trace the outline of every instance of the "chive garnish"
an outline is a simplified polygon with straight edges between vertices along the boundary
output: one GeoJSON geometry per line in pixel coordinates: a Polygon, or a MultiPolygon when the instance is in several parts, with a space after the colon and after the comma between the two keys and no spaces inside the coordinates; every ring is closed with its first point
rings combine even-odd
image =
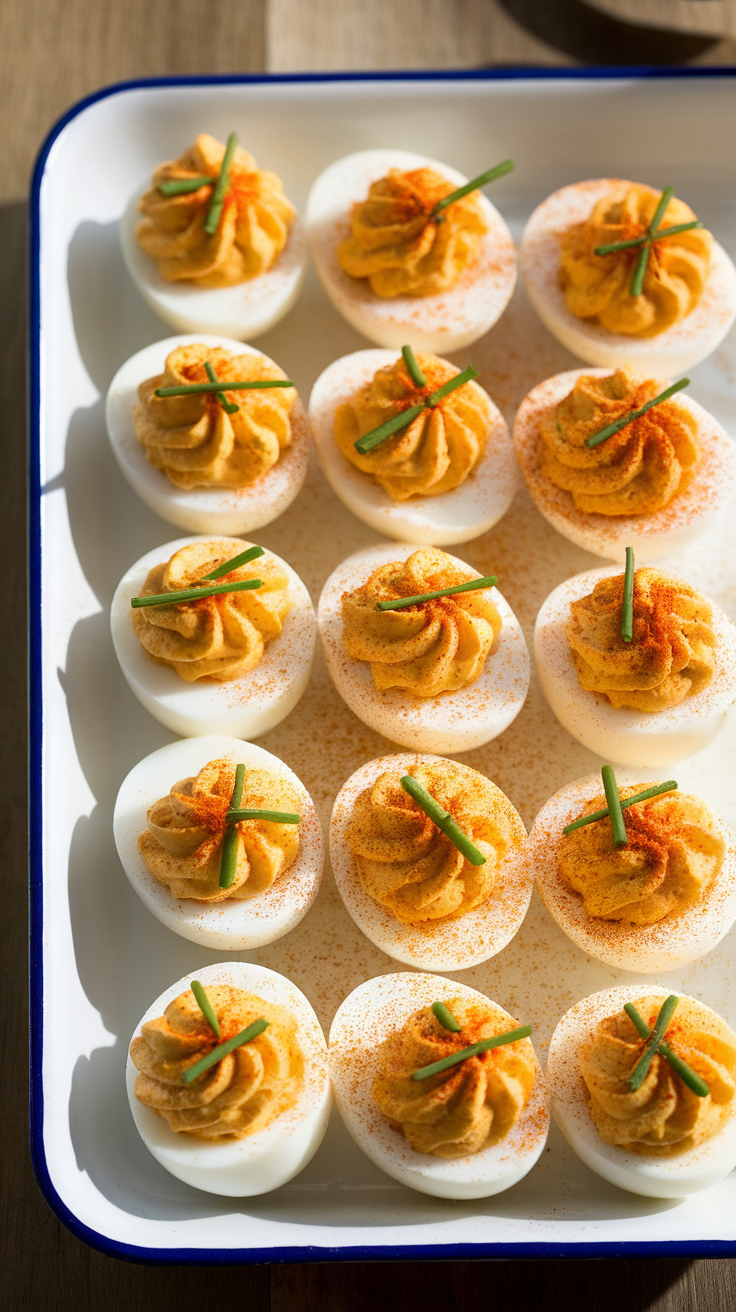
{"type": "Polygon", "coordinates": [[[214,187],[207,216],[204,225],[205,232],[209,235],[213,235],[216,231],[221,218],[224,201],[229,184],[229,178],[232,160],[238,141],[237,135],[233,132],[229,136],[217,180],[214,187]]]}
{"type": "Polygon", "coordinates": [[[224,576],[251,561],[265,554],[264,549],[260,546],[252,546],[245,551],[225,562],[207,574],[203,576],[200,582],[207,580],[215,580],[224,576]]]}
{"type": "MultiPolygon", "coordinates": [[[[222,389],[218,388],[216,392],[217,400],[224,411],[229,414],[236,413],[239,408],[237,404],[228,401],[222,389]]],[[[217,384],[218,380],[213,367],[209,361],[205,361],[205,369],[211,384],[217,384]]]]}
{"type": "Polygon", "coordinates": [[[219,1040],[221,1033],[219,1022],[210,1002],[202,985],[197,979],[190,982],[190,988],[201,1011],[208,1023],[219,1040]]]}
{"type": "Polygon", "coordinates": [[[182,1084],[191,1084],[196,1078],[237,1048],[251,1041],[263,1032],[268,1027],[269,1022],[262,1018],[255,1021],[243,1031],[213,1049],[203,1058],[184,1072],[181,1077],[182,1084]]]}
{"type": "Polygon", "coordinates": [[[413,596],[378,602],[378,609],[384,611],[404,608],[438,598],[455,594],[494,586],[497,580],[495,576],[486,576],[481,578],[468,580],[462,583],[447,588],[413,596]]]}
{"type": "Polygon", "coordinates": [[[284,824],[298,824],[300,820],[299,814],[252,808],[242,809],[230,808],[226,815],[227,824],[233,824],[243,821],[254,819],[271,821],[284,824]]]}
{"type": "Polygon", "coordinates": [[[255,390],[260,389],[294,387],[293,380],[267,379],[229,381],[221,381],[214,379],[206,383],[186,384],[156,389],[155,395],[160,398],[200,393],[216,393],[233,390],[255,390]]]}
{"type": "Polygon", "coordinates": [[[638,237],[608,244],[595,248],[594,253],[598,255],[604,255],[635,247],[661,238],[678,234],[685,231],[704,227],[702,221],[694,220],[684,223],[675,225],[662,229],[658,229],[654,238],[649,238],[646,233],[638,237]]]}
{"type": "MultiPolygon", "coordinates": [[[[649,256],[651,248],[651,242],[647,242],[643,247],[636,265],[629,288],[629,294],[633,297],[640,295],[643,290],[644,279],[648,265],[649,256]]],[[[674,194],[674,187],[667,187],[663,191],[651,222],[647,230],[648,236],[653,238],[670,200],[674,194]]]]}
{"type": "Polygon", "coordinates": [[[489,1050],[531,1036],[531,1026],[527,1025],[501,1035],[486,1039],[457,1051],[449,1056],[413,1072],[411,1078],[415,1080],[421,1080],[442,1072],[472,1057],[489,1050]]]}
{"type": "Polygon", "coordinates": [[[660,1045],[679,1000],[676,995],[669,995],[661,1006],[653,1027],[649,1035],[644,1049],[627,1080],[632,1091],[639,1089],[650,1068],[652,1060],[660,1045]]]}
{"type": "Polygon", "coordinates": [[[513,170],[514,164],[512,160],[508,159],[450,193],[435,204],[430,217],[434,218],[450,205],[467,195],[513,170]]]}
{"type": "MultiPolygon", "coordinates": [[[[648,799],[677,789],[678,785],[675,781],[671,780],[664,783],[651,787],[624,800],[620,800],[620,806],[622,810],[635,804],[648,799]]],[[[609,816],[609,809],[606,807],[579,818],[563,828],[563,835],[567,835],[573,831],[605,818],[609,816]]]]}
{"type": "Polygon", "coordinates": [[[137,608],[168,604],[177,604],[220,594],[256,589],[262,587],[262,581],[258,578],[200,588],[199,587],[162,594],[139,596],[131,598],[131,608],[137,608]]]}
{"type": "Polygon", "coordinates": [[[450,379],[420,404],[407,409],[358,439],[353,445],[360,454],[365,454],[394,433],[407,426],[426,409],[433,408],[447,395],[472,379],[478,377],[478,372],[470,366],[463,371],[450,379]]]}
{"type": "MultiPolygon", "coordinates": [[[[219,878],[219,888],[229,888],[233,883],[236,870],[238,839],[238,832],[234,824],[228,823],[223,839],[219,878]]],[[[234,785],[228,811],[236,810],[241,804],[245,775],[245,767],[244,763],[238,763],[236,768],[234,785]]]]}
{"type": "Polygon", "coordinates": [[[457,1021],[444,1003],[437,1001],[432,1004],[432,1010],[436,1018],[445,1029],[451,1032],[460,1032],[462,1027],[457,1021]]]}
{"type": "MultiPolygon", "coordinates": [[[[706,1082],[681,1058],[664,1042],[659,1043],[659,1053],[666,1058],[671,1067],[696,1096],[703,1097],[708,1096],[710,1089],[706,1082]]],[[[647,1039],[651,1031],[632,1002],[624,1005],[624,1010],[631,1020],[641,1037],[647,1039]]]]}
{"type": "Polygon", "coordinates": [[[632,547],[627,546],[625,550],[626,559],[624,579],[623,598],[621,622],[621,635],[624,641],[628,643],[633,640],[633,594],[635,569],[634,552],[632,547]]]}
{"type": "Polygon", "coordinates": [[[411,775],[404,775],[400,781],[403,788],[473,866],[485,865],[485,858],[452,817],[411,775]]]}
{"type": "Polygon", "coordinates": [[[170,179],[158,184],[158,191],[165,196],[172,196],[193,193],[205,185],[212,185],[214,180],[209,176],[200,176],[192,178],[170,179]]]}
{"type": "Polygon", "coordinates": [[[589,448],[594,447],[614,435],[633,422],[640,418],[652,408],[688,386],[690,382],[689,378],[683,378],[666,389],[660,394],[646,403],[638,409],[629,412],[610,425],[585,439],[584,445],[589,448]]]}
{"type": "Polygon", "coordinates": [[[612,766],[603,765],[601,772],[612,827],[614,844],[616,848],[628,845],[628,840],[624,822],[618,788],[612,766]]]}
{"type": "Polygon", "coordinates": [[[420,368],[412,350],[411,346],[407,344],[401,348],[402,355],[412,382],[419,387],[425,387],[427,383],[426,377],[420,368]]]}

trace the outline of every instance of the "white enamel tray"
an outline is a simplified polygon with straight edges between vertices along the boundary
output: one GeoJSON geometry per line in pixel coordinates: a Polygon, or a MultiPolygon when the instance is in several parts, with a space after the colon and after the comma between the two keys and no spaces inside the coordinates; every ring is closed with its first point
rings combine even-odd
{"type": "MultiPolygon", "coordinates": [[[[249,1261],[407,1257],[736,1254],[736,1176],[687,1202],[656,1202],[620,1192],[587,1170],[553,1130],[547,1152],[523,1183],[483,1202],[455,1203],[423,1197],[388,1179],[363,1156],[335,1119],[318,1154],[300,1177],[272,1194],[235,1203],[190,1189],[163,1171],[140,1142],[127,1106],[124,1075],[128,1039],[152,1000],[177,979],[219,958],[171,933],[148,913],[127,882],[113,843],[112,814],[118,787],[131,767],[173,737],[136,702],[115,662],[108,625],[109,600],[123,571],[143,553],[172,539],[172,529],[138,501],[119,473],[105,435],[103,404],[108,383],[128,356],[171,332],[146,306],[123,269],[116,222],[141,178],[205,129],[224,139],[234,129],[263,166],[277,170],[301,211],[315,174],[342,154],[373,146],[398,146],[441,158],[471,176],[511,155],[517,170],[494,186],[492,198],[518,237],[529,212],[550,190],[601,174],[673,186],[736,255],[732,178],[735,79],[688,69],[687,76],[637,78],[587,74],[191,80],[113,88],[74,108],[46,143],[37,168],[34,192],[32,319],[33,464],[31,506],[33,692],[32,835],[33,1150],[39,1180],[51,1205],[81,1237],[113,1254],[162,1261],[249,1261]]],[[[540,1056],[558,1019],[576,999],[633,978],[587,959],[558,932],[536,897],[520,933],[498,957],[457,976],[533,1026],[540,1056]]],[[[308,995],[326,1030],[339,1003],[360,981],[398,968],[356,930],[328,874],[318,900],[299,926],[281,940],[246,957],[288,975],[308,995]]],[[[299,707],[261,743],[289,763],[315,798],[326,830],[333,798],[346,778],[365,761],[397,749],[362,725],[334,694],[320,659],[299,707]]],[[[498,582],[529,636],[538,606],[560,580],[599,563],[552,531],[520,491],[509,513],[491,532],[453,551],[498,582]]],[[[512,726],[491,744],[461,757],[503,788],[529,825],[542,803],[563,784],[598,769],[601,763],[559,728],[534,682],[527,705],[512,726]]],[[[258,534],[260,541],[297,566],[315,599],[334,566],[378,537],[340,504],[313,461],[305,487],[290,512],[258,534]]],[[[522,397],[537,381],[579,364],[548,335],[518,289],[511,306],[487,337],[454,358],[459,367],[472,362],[510,423],[522,397]]],[[[257,342],[295,378],[302,397],[333,358],[368,345],[333,312],[310,272],[304,293],[285,321],[257,342]]],[[[736,522],[726,514],[697,546],[666,560],[736,619],[736,522]]],[[[677,770],[675,777],[735,822],[736,734],[733,721],[715,745],[677,770]]],[[[734,931],[707,958],[659,982],[701,998],[735,1026],[734,931]]],[[[694,371],[691,393],[736,434],[736,343],[733,333],[714,358],[694,371]]]]}

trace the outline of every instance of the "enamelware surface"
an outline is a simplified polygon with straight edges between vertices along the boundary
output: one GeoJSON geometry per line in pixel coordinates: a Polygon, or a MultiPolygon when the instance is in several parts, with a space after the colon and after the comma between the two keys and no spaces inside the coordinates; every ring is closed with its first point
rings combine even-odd
{"type": "MultiPolygon", "coordinates": [[[[736,247],[732,199],[733,79],[718,75],[639,78],[567,73],[562,76],[351,78],[197,81],[116,89],[73,111],[41,156],[35,187],[32,395],[37,456],[32,486],[33,788],[33,1145],[37,1172],[50,1202],[80,1236],[111,1253],[157,1261],[246,1261],[418,1257],[736,1253],[736,1177],[676,1206],[626,1195],[587,1170],[554,1130],[539,1162],[525,1179],[498,1198],[460,1204],[423,1197],[384,1176],[352,1143],[336,1119],[304,1173],[272,1195],[234,1202],[201,1194],[168,1176],[141,1144],[127,1105],[124,1075],[129,1037],[148,1006],[175,981],[223,957],[174,935],[149,913],[128,883],[115,851],[111,817],[119,785],[133,765],[175,737],[143,709],[127,686],[113,654],[107,617],[114,588],[131,562],[172,539],[171,527],[146,507],[122,479],[105,436],[103,400],[115,372],[133,353],[170,334],[132,285],[120,253],[117,222],[139,181],[204,129],[222,138],[235,129],[257,158],[277,171],[301,212],[313,178],[335,158],[369,146],[397,146],[443,158],[471,177],[495,160],[512,156],[517,170],[493,185],[493,200],[517,239],[532,209],[552,190],[582,177],[623,174],[677,187],[732,255],[736,247]]],[[[585,958],[555,926],[535,895],[521,931],[499,955],[458,975],[515,1015],[530,1017],[540,1057],[561,1014],[591,992],[629,981],[622,973],[585,958]]],[[[341,1001],[360,983],[397,967],[361,934],[344,909],[328,872],[316,903],[294,931],[246,957],[286,975],[307,995],[326,1030],[341,1001]]],[[[296,709],[259,743],[291,765],[314,799],[324,826],[339,788],[354,769],[397,748],[361,724],[336,695],[318,654],[310,685],[296,709]]],[[[500,737],[460,758],[497,782],[529,825],[546,799],[570,780],[599,771],[601,762],[561,729],[533,681],[525,709],[500,737]]],[[[537,610],[554,586],[599,562],[554,532],[520,490],[509,512],[490,532],[454,550],[483,574],[496,573],[529,638],[537,610]]],[[[256,538],[296,567],[315,601],[327,576],[347,556],[376,544],[378,536],[340,504],[313,461],[305,487],[291,509],[256,538]]],[[[488,336],[452,359],[461,369],[471,362],[509,422],[532,385],[580,364],[550,337],[518,287],[509,308],[488,336]]],[[[302,298],[280,326],[254,343],[288,370],[303,396],[331,360],[368,345],[332,309],[310,271],[302,298]]],[[[734,517],[665,562],[736,618],[734,517]]],[[[677,768],[677,780],[734,823],[734,719],[714,745],[677,768]]],[[[733,931],[711,954],[660,982],[702,999],[734,1026],[733,931]]],[[[736,428],[734,335],[693,374],[691,392],[732,434],[736,428]]]]}

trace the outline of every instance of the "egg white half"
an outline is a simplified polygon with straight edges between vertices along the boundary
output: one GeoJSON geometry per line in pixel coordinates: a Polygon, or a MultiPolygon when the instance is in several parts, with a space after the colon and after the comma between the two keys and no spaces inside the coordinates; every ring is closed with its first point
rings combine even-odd
{"type": "Polygon", "coordinates": [[[441,546],[472,540],[492,527],[508,510],[518,485],[518,474],[512,445],[505,420],[490,398],[491,418],[483,454],[477,466],[459,487],[442,494],[417,496],[401,502],[394,501],[372,476],[353,466],[341,452],[334,438],[334,422],[337,409],[359,390],[368,385],[378,370],[396,362],[396,351],[365,350],[343,357],[332,364],[317,379],[311,394],[308,410],[311,430],[323,470],[332,488],[347,507],[360,519],[378,531],[398,540],[441,546]]]}
{"type": "Polygon", "coordinates": [[[321,282],[334,307],[355,329],[380,346],[397,349],[408,342],[415,350],[443,354],[466,347],[487,332],[502,314],[515,288],[516,262],[513,240],[504,219],[481,192],[477,193],[489,231],[482,237],[479,256],[462,274],[453,287],[436,295],[383,298],[373,293],[366,279],[354,279],[343,271],[336,256],[339,243],[350,234],[349,217],[352,205],[366,199],[370,185],[385,176],[391,168],[407,171],[425,167],[433,168],[457,188],[470,180],[452,167],[414,152],[389,149],[371,149],[340,158],[321,173],[311,188],[306,211],[306,227],[312,256],[321,282]]]}
{"type": "Polygon", "coordinates": [[[613,334],[587,320],[579,319],[569,310],[558,281],[560,266],[560,236],[568,228],[587,219],[598,201],[611,191],[624,185],[619,179],[596,179],[567,186],[549,196],[531,215],[523,235],[520,250],[520,261],[529,296],[542,321],[555,338],[580,358],[594,365],[616,367],[626,364],[646,374],[681,374],[701,362],[717,348],[736,318],[736,268],[720,244],[714,240],[710,268],[701,300],[690,314],[655,337],[641,338],[629,335],[613,334]]]}
{"type": "Polygon", "coordinates": [[[181,333],[210,332],[244,340],[260,335],[278,323],[289,311],[297,300],[304,279],[307,253],[305,235],[297,215],[294,219],[284,249],[270,269],[247,281],[223,288],[201,288],[192,280],[169,282],[160,275],[156,261],[139,246],[134,233],[142,215],[137,207],[140,197],[151,187],[148,179],[132,197],[120,221],[120,237],[123,257],[130,276],[146,302],[164,321],[181,333]]]}
{"type": "MultiPolygon", "coordinates": [[[[346,1128],[359,1147],[386,1174],[420,1192],[443,1198],[466,1199],[489,1197],[513,1186],[531,1170],[545,1147],[549,1123],[549,1095],[539,1067],[530,1099],[509,1135],[498,1144],[466,1157],[450,1160],[418,1152],[391,1125],[372,1100],[371,1088],[378,1071],[377,1047],[393,1032],[401,1028],[413,1012],[438,1000],[448,1002],[456,996],[486,1003],[490,1000],[476,990],[438,975],[406,973],[379,976],[360,985],[340,1004],[329,1033],[329,1059],[335,1099],[346,1128]]],[[[524,1017],[516,1020],[495,1003],[490,1003],[509,1021],[509,1030],[527,1022],[524,1017]]]]}
{"type": "Polygon", "coordinates": [[[542,470],[539,425],[543,413],[556,405],[570,393],[579,378],[585,376],[610,377],[610,369],[571,370],[555,376],[536,386],[522,402],[516,417],[513,436],[517,457],[530,493],[539,511],[558,532],[591,553],[616,561],[624,561],[627,544],[644,554],[647,560],[655,560],[697,539],[712,521],[713,516],[730,502],[736,491],[736,447],[716,419],[684,392],[677,395],[677,404],[688,410],[697,421],[697,439],[701,453],[698,465],[683,490],[662,509],[650,514],[611,516],[578,510],[570,492],[556,487],[542,470]]]}
{"type": "Polygon", "coordinates": [[[363,888],[345,835],[357,796],[387,771],[406,772],[416,764],[439,762],[441,757],[401,753],[372,760],[355,772],[342,787],[334,803],[330,828],[330,860],[339,892],[349,913],[362,932],[378,947],[396,960],[421,970],[442,971],[467,969],[494,956],[508,944],[522,924],[530,901],[533,882],[532,871],[525,859],[526,829],[517,813],[516,836],[524,845],[509,853],[499,868],[495,885],[489,897],[483,904],[464,915],[418,925],[405,924],[371,897],[363,888]]]}
{"type": "MultiPolygon", "coordinates": [[[[392,543],[369,548],[348,558],[327,578],[318,605],[319,629],[328,670],[340,695],[360,720],[389,739],[412,750],[453,755],[482,745],[499,735],[517,716],[526,699],[530,676],[529,654],[519,622],[500,592],[493,587],[492,596],[503,625],[478,680],[460,689],[434,698],[416,698],[402,689],[377,689],[368,662],[350,657],[343,644],[342,594],[360,587],[379,566],[407,558],[423,544],[392,543]]],[[[449,560],[459,568],[472,570],[468,564],[450,555],[449,560]]]]}
{"type": "Polygon", "coordinates": [[[288,577],[292,608],[286,617],[281,634],[266,645],[262,659],[256,667],[238,679],[220,683],[203,680],[187,683],[171,668],[155,662],[145,652],[130,623],[131,598],[140,595],[148,572],[183,547],[199,541],[224,542],[231,547],[233,557],[250,545],[241,538],[186,537],[154,548],[128,569],[118,585],[111,606],[111,630],[115,652],[128,685],[144,707],[165,726],[185,737],[217,733],[240,738],[254,738],[266,733],[287,716],[305,691],[310,675],[316,637],[316,620],[309,592],[293,568],[273,552],[267,553],[288,577]]]}
{"type": "Polygon", "coordinates": [[[244,1138],[215,1142],[187,1134],[177,1134],[158,1113],[136,1099],[134,1089],[137,1072],[131,1058],[127,1057],[126,1084],[131,1112],[141,1138],[156,1160],[170,1173],[196,1189],[230,1197],[248,1197],[275,1190],[298,1174],[314,1156],[325,1134],[331,1106],[331,1097],[326,1044],[318,1019],[305,995],[287,978],[267,968],[249,963],[232,961],[199,967],[164,991],[145,1013],[131,1040],[140,1035],[143,1024],[162,1015],[171,1001],[190,988],[191,979],[198,979],[204,987],[222,985],[234,987],[286,1008],[296,1020],[298,1041],[304,1056],[304,1079],[295,1105],[275,1118],[261,1130],[244,1138]]]}
{"type": "Polygon", "coordinates": [[[253,531],[271,522],[284,512],[299,493],[307,472],[309,450],[308,423],[298,396],[291,411],[292,442],[273,467],[249,485],[240,489],[204,487],[187,490],[176,486],[165,473],[150,463],[135,431],[134,408],[138,402],[138,387],[144,380],[163,374],[166,357],[177,347],[201,343],[231,351],[234,355],[259,355],[285,375],[274,362],[254,348],[234,339],[206,334],[169,338],[143,348],[122,365],[111,382],[106,401],[106,422],[113,453],[126,480],[149,508],[173,525],[199,533],[239,534],[253,531]]]}
{"type": "Polygon", "coordinates": [[[324,864],[324,849],[320,826],[313,801],[301,781],[285,763],[261,747],[234,738],[207,736],[179,740],[156,751],[135,766],[120,786],[112,822],[117,851],[127,877],[145,906],[160,922],[184,938],[208,947],[228,951],[245,951],[273,942],[294,928],[309,910],[319,890],[324,864]],[[196,775],[209,761],[223,758],[256,769],[267,770],[290,783],[299,796],[299,851],[294,864],[267,890],[249,899],[236,898],[209,904],[191,899],[176,899],[149,871],[138,848],[138,836],[146,831],[146,812],[180,780],[196,775]]]}
{"type": "MultiPolygon", "coordinates": [[[[568,1143],[589,1168],[619,1188],[649,1197],[677,1198],[701,1191],[719,1182],[736,1166],[736,1115],[732,1115],[720,1133],[699,1146],[672,1157],[647,1156],[604,1142],[598,1134],[589,1112],[585,1086],[579,1071],[578,1052],[600,1021],[621,1011],[625,1003],[635,1001],[644,994],[662,994],[663,1001],[673,990],[647,982],[620,986],[599,992],[579,1002],[562,1017],[551,1038],[546,1074],[551,1093],[554,1118],[568,1143]]],[[[701,1002],[680,993],[682,999],[695,1003],[707,1016],[716,1014],[701,1002]]]]}
{"type": "MultiPolygon", "coordinates": [[[[582,813],[586,803],[603,792],[600,776],[591,775],[567,785],[548,800],[535,819],[529,839],[528,852],[538,890],[547,909],[562,930],[584,953],[619,969],[644,974],[680,968],[702,957],[719,943],[736,920],[736,840],[731,830],[718,816],[714,815],[715,829],[726,845],[722,867],[697,903],[679,915],[666,917],[654,925],[641,925],[589,917],[585,912],[582,897],[566,885],[558,869],[557,854],[568,839],[562,834],[563,828],[582,813]]],[[[616,777],[619,787],[638,785],[640,791],[652,786],[652,781],[643,782],[628,771],[616,777]]]]}
{"type": "Polygon", "coordinates": [[[715,670],[708,686],[672,708],[653,713],[614,707],[603,696],[583,689],[579,683],[565,630],[570,618],[571,604],[592,592],[597,581],[612,576],[610,566],[576,575],[562,583],[545,599],[535,622],[534,645],[536,665],[544,695],[561,725],[582,744],[606,760],[628,766],[658,768],[686,758],[704,749],[724,727],[728,708],[736,699],[736,627],[712,601],[712,625],[717,640],[715,670]]]}

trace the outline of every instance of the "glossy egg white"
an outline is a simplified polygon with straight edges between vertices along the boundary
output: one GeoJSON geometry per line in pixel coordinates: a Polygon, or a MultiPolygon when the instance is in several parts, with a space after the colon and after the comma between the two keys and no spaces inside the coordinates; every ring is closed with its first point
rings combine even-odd
{"type": "Polygon", "coordinates": [[[520,262],[529,296],[542,321],[555,338],[581,359],[595,365],[614,367],[625,365],[649,375],[671,374],[676,377],[697,365],[717,348],[736,318],[736,268],[722,247],[714,239],[710,269],[702,297],[693,311],[679,322],[655,336],[646,338],[608,332],[590,321],[577,318],[568,308],[558,281],[560,266],[559,236],[568,228],[587,219],[598,201],[614,189],[621,187],[621,180],[604,178],[572,184],[550,195],[531,215],[523,235],[520,250],[520,262]]]}
{"type": "Polygon", "coordinates": [[[132,280],[151,309],[178,332],[189,333],[207,332],[244,340],[260,335],[278,323],[289,311],[297,300],[304,279],[307,253],[305,236],[297,214],[294,219],[283,251],[270,269],[247,281],[223,288],[198,288],[194,279],[168,283],[160,274],[156,261],[139,246],[135,234],[141,216],[137,202],[151,186],[149,178],[131,198],[120,221],[120,239],[124,261],[132,280]]]}
{"type": "Polygon", "coordinates": [[[234,987],[286,1008],[297,1021],[298,1041],[304,1056],[304,1078],[296,1104],[253,1135],[216,1142],[171,1130],[164,1118],[135,1098],[134,1088],[137,1071],[128,1055],[126,1070],[127,1093],[133,1118],[145,1145],[160,1164],[174,1176],[197,1189],[229,1197],[249,1197],[275,1190],[298,1174],[314,1156],[324,1136],[332,1104],[325,1039],[317,1017],[305,995],[287,978],[258,964],[230,961],[198,967],[163,992],[146,1012],[131,1039],[139,1035],[143,1024],[160,1016],[175,998],[190,988],[191,979],[198,979],[204,987],[222,985],[234,987]]]}
{"type": "Polygon", "coordinates": [[[146,654],[130,623],[131,598],[140,595],[149,571],[183,547],[203,540],[228,543],[233,557],[252,545],[240,538],[190,537],[167,543],[148,552],[126,571],[116,590],[111,607],[111,626],[114,649],[127,683],[145,709],[168,728],[186,737],[200,735],[224,735],[250,739],[265,734],[289,714],[305,691],[310,675],[316,637],[316,617],[306,586],[289,564],[272,552],[267,553],[289,578],[289,595],[293,605],[284,622],[281,634],[266,645],[260,664],[239,679],[221,683],[204,680],[188,683],[171,668],[157,663],[146,654]]]}
{"type": "Polygon", "coordinates": [[[407,171],[430,166],[458,188],[470,179],[449,166],[414,152],[390,149],[371,149],[340,158],[321,173],[312,186],[306,212],[306,228],[312,256],[322,285],[335,308],[354,328],[379,346],[398,349],[407,342],[417,351],[445,354],[466,347],[487,332],[502,314],[515,288],[516,260],[513,239],[500,214],[482,192],[477,192],[489,230],[481,240],[479,259],[463,271],[455,286],[435,295],[383,298],[373,293],[366,279],[354,279],[341,269],[337,256],[338,244],[350,234],[349,217],[353,204],[366,200],[370,185],[385,176],[391,168],[407,171]]]}
{"type": "Polygon", "coordinates": [[[178,347],[197,344],[223,348],[235,354],[260,356],[286,376],[274,362],[252,347],[234,339],[208,334],[169,338],[143,348],[122,365],[112,380],[106,399],[106,424],[113,452],[127,482],[150,509],[172,524],[196,533],[222,533],[230,535],[252,532],[274,520],[285,511],[301,490],[307,471],[309,452],[308,424],[298,395],[291,412],[292,442],[273,467],[249,485],[240,489],[209,487],[185,489],[176,486],[165,473],[150,463],[135,431],[134,409],[138,402],[138,387],[144,380],[163,374],[167,356],[178,347]]]}
{"type": "Polygon", "coordinates": [[[334,438],[334,420],[337,409],[359,390],[367,386],[378,370],[396,362],[396,351],[363,350],[341,358],[329,366],[318,378],[311,393],[308,410],[310,426],[322,468],[333,490],[354,515],[381,533],[398,540],[440,546],[469,541],[490,529],[508,510],[518,486],[518,474],[512,445],[505,420],[490,398],[491,418],[483,454],[477,466],[458,488],[436,495],[416,496],[402,502],[394,501],[372,476],[353,466],[341,452],[334,438]]]}
{"type": "MultiPolygon", "coordinates": [[[[432,1003],[459,997],[486,1003],[490,1000],[470,987],[436,975],[408,972],[379,976],[358,986],[339,1007],[329,1033],[329,1057],[335,1100],[348,1132],[365,1154],[386,1174],[420,1192],[442,1198],[469,1199],[489,1197],[512,1187],[532,1169],[545,1147],[549,1122],[549,1097],[541,1069],[518,1123],[503,1141],[468,1157],[451,1160],[413,1150],[401,1132],[394,1129],[372,1100],[371,1088],[378,1070],[377,1048],[394,1031],[400,1029],[413,1012],[432,1003]]],[[[493,1002],[512,1028],[527,1023],[526,1017],[515,1019],[493,1002]]]]}
{"type": "Polygon", "coordinates": [[[330,859],[338,890],[349,913],[362,932],[380,949],[399,962],[426,971],[465,970],[496,955],[510,942],[522,924],[531,898],[533,875],[525,856],[527,830],[518,814],[517,836],[522,845],[508,855],[498,871],[496,883],[488,899],[481,905],[461,916],[418,925],[405,924],[371,897],[363,888],[345,835],[356,798],[386,771],[406,773],[416,764],[439,762],[441,757],[400,752],[373,760],[360,767],[343,785],[334,803],[330,828],[330,859]]]}
{"type": "MultiPolygon", "coordinates": [[[[606,1144],[598,1134],[589,1112],[585,1086],[579,1071],[578,1052],[600,1021],[621,1011],[625,1003],[635,1001],[645,995],[661,993],[663,1001],[672,991],[669,986],[659,987],[649,982],[619,986],[599,992],[577,1003],[560,1020],[551,1038],[546,1073],[551,1095],[554,1118],[568,1143],[589,1168],[619,1188],[648,1197],[661,1198],[681,1198],[718,1184],[736,1165],[736,1115],[732,1115],[720,1133],[698,1147],[670,1157],[658,1157],[639,1154],[618,1146],[606,1144]]],[[[701,1002],[681,993],[680,998],[695,1003],[707,1016],[716,1014],[701,1002]]]]}
{"type": "Polygon", "coordinates": [[[547,597],[539,611],[534,630],[535,661],[542,689],[550,706],[562,726],[583,745],[606,760],[626,766],[660,768],[691,756],[704,749],[724,727],[728,709],[736,700],[736,627],[718,606],[711,602],[716,640],[716,664],[711,682],[702,690],[672,708],[653,713],[612,706],[604,696],[584,690],[579,683],[566,633],[572,603],[591,593],[597,581],[613,575],[610,566],[576,575],[562,583],[547,597]]]}
{"type": "Polygon", "coordinates": [[[118,854],[128,879],[148,910],[163,924],[182,937],[207,947],[228,951],[245,951],[273,942],[294,928],[307,913],[319,891],[324,863],[324,848],[319,821],[312,799],[301,781],[285,763],[261,747],[235,738],[204,736],[180,740],[157,750],[136,765],[123,782],[118,794],[113,821],[114,836],[118,854]],[[138,838],[146,829],[147,811],[180,780],[196,775],[208,762],[223,758],[251,769],[266,770],[288,781],[299,795],[299,851],[294,863],[268,890],[246,899],[235,898],[209,904],[191,899],[176,899],[149,871],[138,848],[138,838]]]}
{"type": "MultiPolygon", "coordinates": [[[[390,740],[413,750],[447,755],[471,750],[498,736],[517,716],[526,699],[530,676],[529,654],[519,622],[500,592],[493,587],[493,599],[503,623],[480,678],[461,689],[432,698],[416,698],[403,689],[377,689],[368,662],[352,658],[343,647],[342,595],[361,586],[380,565],[405,560],[423,544],[391,543],[369,548],[348,558],[327,578],[318,605],[318,622],[327,667],[339,694],[360,720],[390,740]]],[[[463,570],[473,568],[450,554],[451,563],[463,570]]]]}
{"type": "MultiPolygon", "coordinates": [[[[690,412],[697,422],[697,439],[701,453],[698,464],[684,490],[659,511],[649,514],[611,516],[578,510],[570,492],[556,487],[545,474],[540,466],[541,444],[539,425],[543,413],[561,402],[571,391],[579,378],[585,376],[610,377],[610,369],[571,370],[555,376],[534,387],[521,404],[515,422],[513,435],[516,455],[530,493],[539,511],[558,532],[593,554],[616,561],[625,561],[625,546],[631,546],[648,561],[656,560],[696,540],[711,522],[714,515],[728,505],[736,492],[736,447],[718,421],[683,391],[676,395],[676,403],[690,412]]],[[[662,379],[662,390],[668,384],[662,379]]]]}
{"type": "MultiPolygon", "coordinates": [[[[564,827],[583,813],[586,804],[604,792],[600,776],[591,775],[567,785],[548,800],[535,819],[529,839],[528,852],[538,890],[549,913],[567,936],[586,954],[618,969],[643,974],[678,969],[702,957],[721,941],[736,920],[736,840],[732,831],[718,816],[713,815],[717,832],[726,845],[722,866],[698,902],[678,916],[669,916],[653,925],[641,925],[589,917],[585,912],[582,897],[564,883],[558,868],[557,854],[567,839],[562,832],[564,827]]],[[[636,786],[641,791],[662,780],[644,782],[630,771],[616,775],[619,787],[636,786]]],[[[681,783],[682,792],[691,791],[681,783]]]]}

